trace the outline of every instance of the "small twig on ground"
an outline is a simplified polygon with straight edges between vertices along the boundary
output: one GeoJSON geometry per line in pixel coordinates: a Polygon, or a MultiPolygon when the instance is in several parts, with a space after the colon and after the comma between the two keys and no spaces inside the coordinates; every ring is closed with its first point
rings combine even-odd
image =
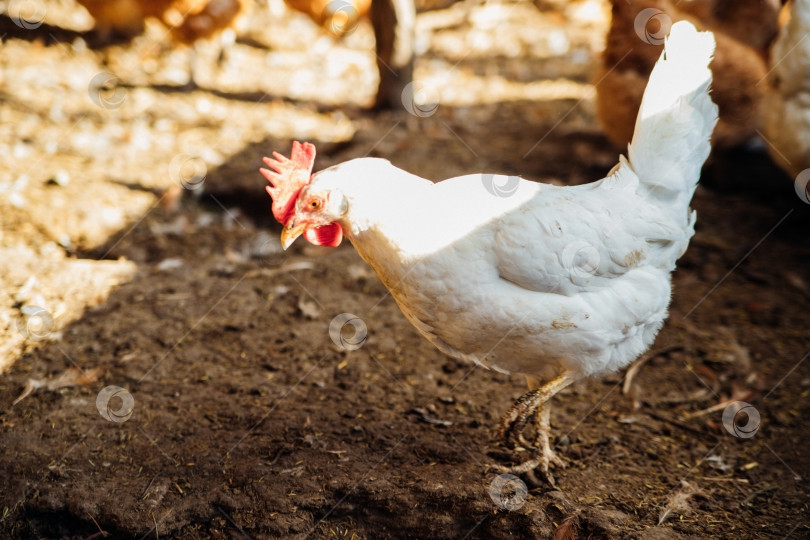
{"type": "Polygon", "coordinates": [[[754,501],[757,497],[778,489],[778,486],[774,485],[757,490],[753,492],[740,503],[742,507],[749,507],[754,506],[754,501]]]}
{"type": "Polygon", "coordinates": [[[111,534],[104,530],[103,530],[93,516],[88,512],[88,515],[98,529],[98,532],[91,535],[85,540],[91,540],[99,536],[106,538],[111,534]]]}
{"type": "Polygon", "coordinates": [[[675,426],[692,433],[703,436],[709,436],[716,440],[717,438],[713,435],[702,430],[698,429],[674,419],[664,416],[652,410],[650,410],[645,412],[650,416],[658,420],[675,426]]]}
{"type": "Polygon", "coordinates": [[[625,378],[622,389],[623,394],[626,395],[630,392],[633,380],[643,365],[651,359],[659,356],[663,356],[675,351],[684,349],[684,346],[680,345],[672,345],[674,346],[665,347],[650,353],[639,358],[633,362],[626,372],[625,378]]]}
{"type": "Polygon", "coordinates": [[[684,414],[685,418],[690,419],[695,417],[702,416],[718,411],[723,410],[730,405],[738,401],[744,401],[753,397],[754,391],[747,389],[742,389],[732,393],[734,394],[730,398],[705,409],[690,413],[684,414]]]}
{"type": "Polygon", "coordinates": [[[18,398],[13,401],[12,406],[17,404],[32,393],[44,387],[47,391],[55,391],[63,388],[77,386],[88,386],[96,382],[103,373],[103,368],[95,368],[86,370],[82,370],[75,368],[69,368],[60,374],[46,379],[37,379],[29,378],[24,389],[18,398]]]}
{"type": "Polygon", "coordinates": [[[245,278],[259,277],[257,276],[266,277],[272,277],[276,275],[299,270],[312,270],[317,267],[314,263],[307,261],[297,261],[290,263],[285,263],[277,268],[262,268],[249,271],[245,274],[245,278]]]}

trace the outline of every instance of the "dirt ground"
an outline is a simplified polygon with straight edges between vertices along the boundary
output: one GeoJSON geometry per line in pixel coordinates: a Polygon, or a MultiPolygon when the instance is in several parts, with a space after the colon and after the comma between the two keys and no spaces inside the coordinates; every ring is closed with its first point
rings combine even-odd
{"type": "Polygon", "coordinates": [[[426,113],[368,111],[375,89],[373,34],[367,23],[337,44],[306,19],[275,2],[257,1],[248,26],[218,62],[219,47],[203,45],[194,59],[198,90],[186,90],[189,51],[172,46],[157,23],[131,43],[94,48],[90,19],[72,1],[48,1],[36,25],[19,26],[19,2],[1,2],[0,97],[0,399],[0,536],[7,538],[710,538],[810,538],[810,360],[810,208],[758,147],[713,157],[692,205],[698,210],[697,234],[675,273],[671,316],[626,394],[623,373],[577,384],[554,399],[553,442],[569,467],[555,472],[558,486],[508,483],[488,466],[515,460],[496,440],[497,419],[526,388],[523,379],[465,365],[443,356],[413,331],[381,284],[349,245],[327,250],[298,243],[283,253],[257,167],[270,150],[288,151],[292,139],[313,141],[320,149],[316,169],[363,155],[384,156],[402,168],[435,180],[464,173],[496,170],[569,185],[600,179],[614,165],[619,152],[604,139],[595,120],[591,76],[605,33],[607,6],[600,1],[462,4],[419,13],[416,74],[423,102],[440,104],[426,113]],[[329,337],[330,322],[341,313],[355,314],[367,326],[368,339],[358,350],[342,350],[329,337]],[[734,400],[750,403],[737,425],[722,418],[734,400]]]}

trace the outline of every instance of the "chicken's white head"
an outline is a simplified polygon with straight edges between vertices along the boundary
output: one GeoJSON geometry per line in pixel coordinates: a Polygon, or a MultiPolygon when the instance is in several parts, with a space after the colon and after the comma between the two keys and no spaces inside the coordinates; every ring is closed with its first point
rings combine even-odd
{"type": "Polygon", "coordinates": [[[266,188],[273,200],[272,207],[274,216],[284,227],[281,237],[281,245],[286,250],[301,234],[313,245],[336,247],[342,242],[343,230],[339,222],[346,214],[348,205],[342,194],[338,191],[323,189],[312,183],[313,177],[311,173],[315,157],[315,147],[309,143],[300,143],[296,141],[293,145],[290,159],[274,151],[273,158],[265,157],[262,161],[273,170],[261,168],[261,172],[271,185],[266,188]]]}
{"type": "Polygon", "coordinates": [[[346,215],[348,204],[342,193],[336,190],[324,189],[319,189],[317,184],[311,184],[302,188],[297,201],[295,211],[291,218],[285,223],[281,238],[282,247],[286,250],[298,236],[303,235],[310,243],[320,246],[336,247],[340,244],[343,237],[343,229],[339,221],[346,215]]]}

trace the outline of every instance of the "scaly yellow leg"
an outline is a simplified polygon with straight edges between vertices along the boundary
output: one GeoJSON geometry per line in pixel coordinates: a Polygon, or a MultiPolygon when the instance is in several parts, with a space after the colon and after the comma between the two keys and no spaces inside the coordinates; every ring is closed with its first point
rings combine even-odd
{"type": "Polygon", "coordinates": [[[554,395],[574,382],[577,377],[572,373],[566,372],[544,385],[540,386],[536,378],[527,376],[527,380],[530,386],[534,388],[519,398],[502,417],[500,429],[500,434],[507,446],[516,450],[530,448],[534,451],[534,456],[525,462],[508,470],[513,473],[524,473],[539,468],[547,480],[553,485],[554,481],[549,471],[549,465],[553,464],[561,468],[565,466],[564,462],[555,454],[550,445],[549,439],[550,431],[550,405],[549,401],[554,395]],[[536,435],[534,445],[529,445],[523,436],[523,432],[532,420],[534,423],[536,435]]]}

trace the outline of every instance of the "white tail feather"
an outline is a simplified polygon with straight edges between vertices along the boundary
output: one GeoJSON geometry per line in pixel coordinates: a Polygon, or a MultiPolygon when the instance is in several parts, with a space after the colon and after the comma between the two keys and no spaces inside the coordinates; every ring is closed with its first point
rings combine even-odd
{"type": "Polygon", "coordinates": [[[709,32],[698,32],[690,23],[683,21],[673,25],[661,57],[653,69],[647,85],[637,119],[633,138],[628,150],[629,164],[640,180],[638,191],[642,196],[660,205],[663,211],[685,227],[690,227],[694,220],[688,209],[700,175],[701,168],[710,152],[710,138],[718,117],[718,109],[709,96],[712,74],[708,67],[713,55],[715,46],[714,36],[709,32]]]}

